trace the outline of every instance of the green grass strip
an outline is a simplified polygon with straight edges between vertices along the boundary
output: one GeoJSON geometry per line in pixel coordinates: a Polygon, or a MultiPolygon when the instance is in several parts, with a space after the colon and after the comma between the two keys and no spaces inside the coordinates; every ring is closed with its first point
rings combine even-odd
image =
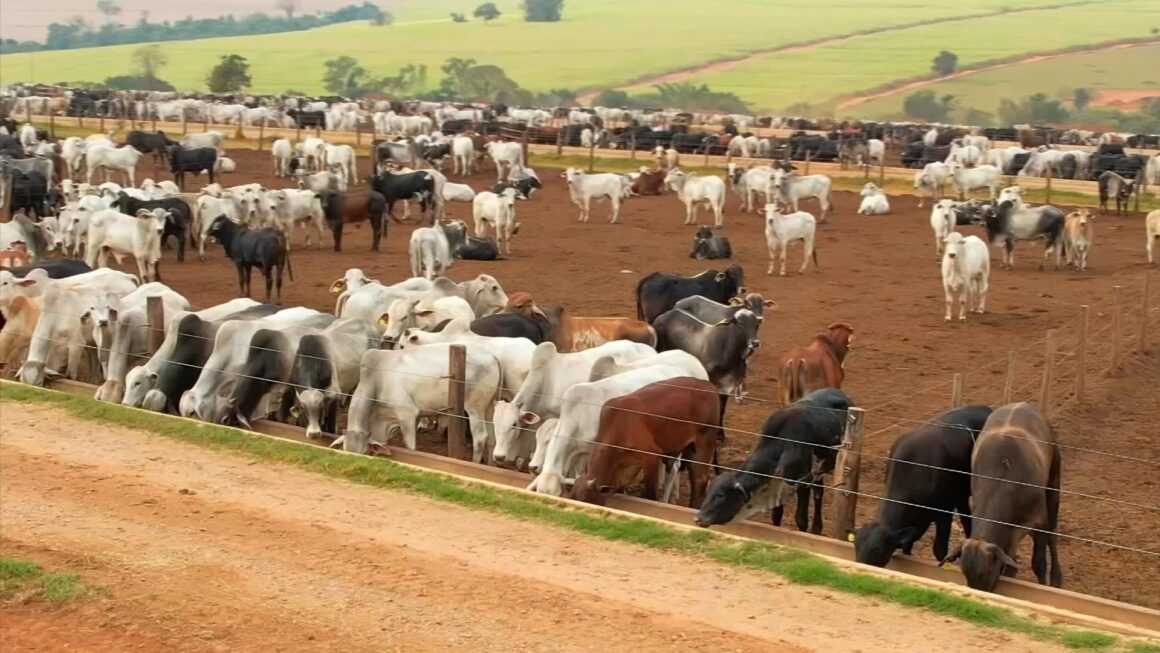
{"type": "Polygon", "coordinates": [[[685,530],[651,520],[628,518],[595,510],[574,509],[543,499],[467,482],[434,472],[409,469],[388,459],[342,455],[320,447],[310,447],[221,427],[169,418],[88,398],[10,383],[0,384],[0,401],[45,403],[83,420],[141,430],[195,445],[239,453],[265,461],[289,464],[314,473],[379,488],[402,490],[445,502],[563,528],[610,541],[631,543],[662,551],[677,552],[737,567],[774,573],[794,583],[815,586],[859,596],[865,596],[958,619],[981,626],[1006,630],[1076,649],[1108,649],[1120,641],[1115,635],[1040,623],[1002,607],[944,591],[846,570],[809,552],[758,541],[739,541],[717,536],[709,530],[685,530]]]}
{"type": "Polygon", "coordinates": [[[9,601],[17,598],[22,602],[37,598],[57,603],[70,601],[82,595],[86,589],[79,581],[78,575],[71,573],[46,573],[41,566],[33,562],[4,557],[0,557],[0,601],[9,601]]]}

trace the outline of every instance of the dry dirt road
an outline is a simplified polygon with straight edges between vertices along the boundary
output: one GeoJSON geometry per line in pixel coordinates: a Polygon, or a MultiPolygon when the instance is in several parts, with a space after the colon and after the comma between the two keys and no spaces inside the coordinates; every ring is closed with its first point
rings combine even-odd
{"type": "Polygon", "coordinates": [[[999,632],[864,599],[790,585],[776,578],[599,540],[394,492],[379,491],[169,441],[145,433],[83,422],[49,407],[8,402],[0,406],[0,533],[4,555],[78,570],[85,582],[105,589],[66,608],[0,607],[0,650],[71,650],[276,651],[280,650],[407,651],[802,651],[807,650],[878,651],[921,650],[938,640],[941,651],[1039,651],[1051,647],[999,632]]]}

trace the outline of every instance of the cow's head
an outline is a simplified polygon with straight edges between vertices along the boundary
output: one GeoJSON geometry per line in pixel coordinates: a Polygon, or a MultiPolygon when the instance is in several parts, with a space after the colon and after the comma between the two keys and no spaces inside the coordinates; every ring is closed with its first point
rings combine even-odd
{"type": "Polygon", "coordinates": [[[506,308],[506,312],[522,315],[527,318],[548,321],[548,317],[543,311],[535,302],[533,296],[529,293],[521,291],[510,295],[506,308]]]}
{"type": "Polygon", "coordinates": [[[892,529],[877,521],[872,521],[858,528],[854,535],[854,545],[857,561],[861,563],[886,568],[895,550],[904,548],[914,540],[915,530],[912,526],[896,530],[892,529]]]}
{"type": "Polygon", "coordinates": [[[968,537],[947,557],[946,562],[954,562],[961,559],[960,566],[970,588],[986,591],[993,591],[1006,566],[1018,570],[1019,566],[1009,554],[996,544],[968,537]]]}

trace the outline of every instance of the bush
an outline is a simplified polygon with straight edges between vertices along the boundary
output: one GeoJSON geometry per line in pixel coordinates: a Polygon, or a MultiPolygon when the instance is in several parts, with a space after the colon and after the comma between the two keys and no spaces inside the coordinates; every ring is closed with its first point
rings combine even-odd
{"type": "Polygon", "coordinates": [[[252,81],[249,72],[249,65],[246,59],[239,55],[231,54],[222,56],[220,61],[208,74],[205,81],[209,91],[216,93],[236,93],[251,85],[252,81]]]}
{"type": "Polygon", "coordinates": [[[628,107],[631,103],[630,97],[627,92],[616,89],[606,89],[598,94],[592,101],[592,106],[597,106],[621,108],[628,107]]]}
{"type": "Polygon", "coordinates": [[[903,111],[908,118],[922,120],[930,122],[946,122],[949,118],[950,112],[954,102],[953,96],[948,95],[938,98],[932,90],[922,90],[905,97],[903,104],[903,111]]]}
{"type": "Polygon", "coordinates": [[[493,2],[487,2],[480,5],[474,10],[473,17],[489,22],[497,18],[502,14],[493,2]]]}
{"type": "Polygon", "coordinates": [[[524,0],[522,6],[524,13],[526,22],[553,22],[560,21],[562,17],[563,0],[524,0]]]}
{"type": "Polygon", "coordinates": [[[958,58],[953,52],[942,50],[932,61],[931,70],[941,76],[951,75],[956,70],[958,58]]]}
{"type": "Polygon", "coordinates": [[[104,87],[113,90],[137,90],[160,91],[176,91],[176,88],[171,84],[163,80],[142,75],[123,75],[106,78],[103,84],[104,87]]]}

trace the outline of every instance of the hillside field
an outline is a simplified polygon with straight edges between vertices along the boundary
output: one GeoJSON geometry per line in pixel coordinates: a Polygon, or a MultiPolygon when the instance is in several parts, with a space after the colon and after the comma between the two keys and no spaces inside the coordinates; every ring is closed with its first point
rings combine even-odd
{"type": "MultiPolygon", "coordinates": [[[[693,75],[688,81],[708,83],[714,90],[736,93],[758,107],[778,110],[802,101],[825,106],[832,98],[929,73],[932,57],[943,48],[957,53],[960,66],[1073,46],[1147,35],[1152,27],[1160,27],[1160,6],[1152,0],[1114,0],[1081,6],[979,18],[966,21],[920,26],[897,32],[859,36],[816,47],[752,58],[724,71],[693,75]]],[[[1160,77],[1160,65],[1153,57],[1150,76],[1143,56],[1136,61],[1135,71],[1122,71],[1122,77],[1137,77],[1119,82],[1118,88],[1139,88],[1146,80],[1160,77]]],[[[993,110],[999,99],[980,98],[982,108],[993,110]]],[[[1021,96],[1039,89],[1022,92],[1016,84],[1004,89],[1021,96]]],[[[1066,79],[1066,75],[1052,83],[1056,85],[1066,79]]]]}
{"type": "MultiPolygon", "coordinates": [[[[957,97],[959,105],[994,112],[1000,98],[1041,92],[1053,97],[1070,99],[1075,88],[1087,88],[1096,92],[1135,89],[1152,89],[1155,95],[1160,95],[1160,43],[1142,46],[1066,55],[1044,60],[985,71],[946,81],[934,83],[926,87],[939,95],[951,94],[957,97]]],[[[900,115],[905,92],[860,104],[852,112],[870,117],[886,118],[900,115]]]]}
{"type": "MultiPolygon", "coordinates": [[[[525,23],[519,15],[518,0],[497,1],[505,16],[489,25],[474,21],[459,25],[443,19],[451,10],[471,12],[472,2],[438,0],[389,4],[399,22],[387,28],[354,22],[306,32],[162,43],[170,62],[161,75],[184,91],[202,88],[205,74],[222,54],[238,53],[251,60],[255,92],[279,92],[292,89],[319,93],[323,60],[344,54],[357,58],[375,74],[392,74],[407,63],[426,64],[431,86],[438,82],[440,64],[451,56],[466,57],[501,66],[523,87],[540,91],[552,88],[597,89],[625,85],[636,80],[795,43],[863,30],[1052,4],[1052,0],[984,0],[967,6],[951,0],[867,0],[854,7],[839,0],[794,0],[772,3],[761,0],[731,0],[715,3],[707,16],[704,4],[693,0],[618,2],[611,0],[586,0],[565,5],[565,20],[558,23],[525,23]]],[[[762,56],[719,74],[692,78],[738,92],[758,109],[775,109],[802,99],[812,102],[923,72],[938,49],[947,47],[974,61],[1015,53],[1138,35],[1146,30],[1147,0],[1096,0],[1086,5],[978,18],[851,39],[793,54],[762,56]]],[[[129,72],[132,46],[0,56],[0,80],[93,81],[129,72]]]]}

